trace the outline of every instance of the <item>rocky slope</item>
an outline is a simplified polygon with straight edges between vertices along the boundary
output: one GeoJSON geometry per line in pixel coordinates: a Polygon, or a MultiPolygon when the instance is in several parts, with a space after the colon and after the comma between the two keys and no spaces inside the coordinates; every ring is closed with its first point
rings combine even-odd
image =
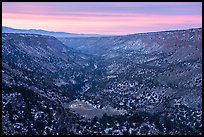
{"type": "Polygon", "coordinates": [[[2,33],[2,84],[3,92],[2,90],[3,126],[3,134],[44,134],[45,130],[56,134],[61,132],[64,134],[71,132],[72,126],[69,122],[74,120],[75,115],[64,109],[62,105],[65,102],[69,102],[73,100],[74,96],[82,92],[85,85],[84,80],[89,80],[94,74],[94,61],[90,56],[77,52],[72,49],[65,46],[55,38],[50,36],[45,36],[33,34],[18,34],[2,33]],[[59,123],[67,120],[60,118],[62,114],[71,116],[71,118],[67,118],[68,122],[64,125],[59,123]],[[68,128],[62,132],[63,128],[68,124],[68,128]]]}
{"type": "Polygon", "coordinates": [[[90,38],[72,38],[60,39],[60,41],[53,37],[31,34],[16,34],[2,33],[2,83],[3,87],[2,100],[3,134],[138,134],[202,134],[202,29],[191,29],[189,30],[149,33],[110,37],[90,38]],[[102,116],[96,115],[102,111],[117,112],[126,112],[120,115],[102,116]],[[72,102],[81,102],[74,109],[78,111],[73,113],[67,105],[72,102]],[[80,114],[85,114],[87,110],[96,112],[90,117],[97,116],[92,119],[80,114]]]}
{"type": "Polygon", "coordinates": [[[100,57],[100,62],[98,67],[103,70],[103,77],[95,83],[94,82],[92,88],[84,95],[86,95],[93,100],[98,100],[103,98],[101,102],[107,102],[103,105],[111,105],[118,108],[128,110],[129,114],[134,115],[135,112],[140,112],[140,111],[158,115],[160,114],[164,116],[167,115],[175,125],[175,121],[184,125],[189,125],[194,130],[201,129],[202,125],[201,123],[202,101],[202,29],[193,29],[177,31],[170,31],[147,33],[113,37],[89,38],[85,39],[81,38],[64,39],[60,39],[65,45],[90,54],[100,57]],[[198,116],[193,117],[196,112],[198,116]],[[190,118],[193,121],[189,121],[190,118]]]}

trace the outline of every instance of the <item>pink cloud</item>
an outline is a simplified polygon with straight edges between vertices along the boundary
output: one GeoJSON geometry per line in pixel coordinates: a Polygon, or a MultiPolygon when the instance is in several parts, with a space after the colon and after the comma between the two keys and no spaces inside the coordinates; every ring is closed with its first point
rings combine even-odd
{"type": "Polygon", "coordinates": [[[138,14],[124,14],[110,13],[109,16],[104,16],[108,13],[95,13],[90,14],[90,12],[82,13],[79,12],[78,14],[82,14],[85,16],[78,16],[71,14],[56,16],[58,15],[46,15],[32,14],[10,13],[2,13],[2,24],[5,25],[21,28],[37,28],[46,29],[54,31],[65,31],[79,33],[92,33],[115,34],[124,34],[141,32],[141,27],[145,32],[146,28],[152,28],[152,25],[156,29],[166,28],[175,26],[179,26],[182,24],[189,26],[193,24],[198,26],[202,24],[202,16],[198,15],[170,15],[138,14]],[[100,15],[105,15],[103,16],[97,16],[100,15]]]}

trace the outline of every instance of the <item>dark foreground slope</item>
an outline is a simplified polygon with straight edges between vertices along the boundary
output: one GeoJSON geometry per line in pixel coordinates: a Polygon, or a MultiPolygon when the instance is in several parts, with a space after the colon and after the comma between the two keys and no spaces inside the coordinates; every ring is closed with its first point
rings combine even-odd
{"type": "Polygon", "coordinates": [[[3,134],[111,134],[187,134],[192,135],[202,134],[202,29],[192,29],[190,30],[162,32],[130,35],[124,36],[97,38],[78,38],[60,39],[66,46],[53,37],[28,34],[3,34],[2,39],[2,83],[3,87],[2,98],[2,118],[3,134]],[[101,115],[102,111],[108,114],[101,115]]]}
{"type": "Polygon", "coordinates": [[[85,79],[90,79],[94,74],[93,70],[94,68],[94,62],[91,57],[73,50],[65,46],[54,37],[30,34],[15,34],[3,33],[2,36],[2,99],[2,125],[3,134],[56,134],[67,134],[72,131],[73,133],[73,127],[72,127],[77,116],[64,109],[61,105],[65,102],[70,102],[77,95],[83,92],[84,82],[85,79]]]}

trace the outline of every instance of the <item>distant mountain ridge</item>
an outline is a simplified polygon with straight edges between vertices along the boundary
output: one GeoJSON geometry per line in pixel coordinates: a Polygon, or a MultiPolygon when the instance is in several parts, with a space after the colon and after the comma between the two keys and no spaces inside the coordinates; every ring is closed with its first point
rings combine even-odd
{"type": "Polygon", "coordinates": [[[17,29],[9,27],[3,26],[2,27],[2,33],[21,33],[34,34],[47,35],[57,37],[57,38],[62,37],[96,37],[105,36],[107,35],[91,34],[79,34],[75,33],[59,32],[49,31],[38,29],[17,29]]]}

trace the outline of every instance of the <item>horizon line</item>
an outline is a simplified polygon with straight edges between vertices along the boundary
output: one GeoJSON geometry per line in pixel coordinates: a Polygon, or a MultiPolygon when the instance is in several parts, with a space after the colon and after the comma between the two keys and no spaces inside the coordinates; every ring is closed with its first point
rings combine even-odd
{"type": "Polygon", "coordinates": [[[26,29],[22,28],[16,28],[8,26],[3,26],[2,24],[2,27],[5,27],[13,29],[24,30],[36,30],[47,31],[53,33],[67,33],[72,34],[87,35],[97,35],[112,36],[122,36],[131,35],[138,34],[153,33],[161,32],[174,31],[181,31],[195,29],[202,29],[202,25],[201,27],[196,27],[184,29],[173,29],[161,30],[155,31],[157,30],[153,31],[140,32],[136,33],[122,34],[100,34],[96,33],[98,34],[95,34],[91,33],[93,34],[87,33],[76,33],[72,32],[60,31],[54,31],[38,28],[24,28],[26,29]]]}

